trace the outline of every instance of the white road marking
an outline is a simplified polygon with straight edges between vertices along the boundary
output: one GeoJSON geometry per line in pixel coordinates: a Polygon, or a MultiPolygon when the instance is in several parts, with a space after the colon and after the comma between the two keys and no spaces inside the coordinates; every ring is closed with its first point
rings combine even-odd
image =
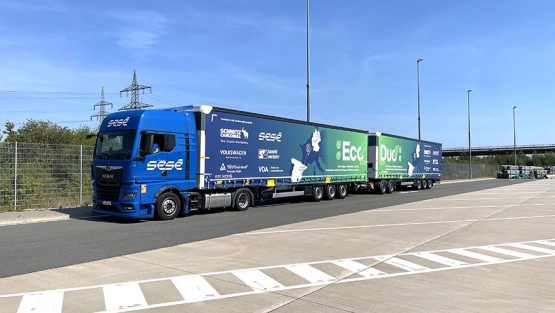
{"type": "Polygon", "coordinates": [[[555,250],[548,249],[535,246],[528,245],[519,243],[515,243],[513,244],[508,244],[508,246],[512,246],[513,247],[535,251],[548,254],[555,254],[555,250]]]}
{"type": "Polygon", "coordinates": [[[555,203],[547,203],[543,204],[526,204],[504,205],[493,205],[471,206],[467,206],[445,207],[441,207],[419,208],[411,208],[389,209],[376,209],[360,212],[361,213],[365,212],[366,213],[371,213],[375,214],[377,212],[386,212],[409,211],[415,211],[438,210],[444,210],[465,209],[469,209],[498,208],[507,206],[514,207],[518,207],[541,206],[554,206],[555,208],[555,203]]]}
{"type": "Polygon", "coordinates": [[[383,262],[388,264],[402,269],[406,271],[412,272],[416,272],[427,271],[431,269],[399,258],[395,257],[388,259],[384,257],[377,257],[376,259],[383,262]]]}
{"type": "MultiPolygon", "coordinates": [[[[439,201],[437,200],[446,201],[466,201],[473,200],[471,201],[482,200],[504,200],[525,199],[529,198],[532,199],[532,197],[530,196],[512,196],[512,194],[510,198],[506,197],[499,197],[495,198],[491,197],[482,198],[478,198],[474,196],[467,198],[445,198],[437,199],[438,198],[423,200],[421,201],[439,201]]],[[[540,198],[555,198],[555,196],[543,196],[540,198]]],[[[542,193],[538,193],[539,196],[542,193]]],[[[499,205],[502,206],[504,205],[499,205]]]]}
{"type": "Polygon", "coordinates": [[[305,264],[295,265],[285,266],[285,268],[291,271],[305,279],[311,283],[327,282],[331,282],[337,280],[336,278],[325,273],[309,265],[305,264]]]}
{"type": "Polygon", "coordinates": [[[138,283],[125,283],[121,284],[113,284],[104,286],[103,290],[106,310],[117,310],[136,307],[148,305],[146,300],[138,283]]]}
{"type": "Polygon", "coordinates": [[[210,299],[221,295],[200,275],[190,275],[192,276],[187,276],[171,278],[172,283],[173,283],[185,301],[210,299]]]}
{"type": "Polygon", "coordinates": [[[448,251],[450,252],[475,259],[483,261],[490,263],[494,263],[503,261],[503,259],[498,258],[489,256],[471,251],[462,249],[456,249],[448,251]]]}
{"type": "Polygon", "coordinates": [[[388,224],[366,225],[349,226],[316,228],[298,229],[281,230],[269,231],[258,231],[242,233],[231,235],[234,236],[258,235],[267,234],[290,233],[299,232],[322,231],[350,229],[383,227],[404,226],[422,225],[456,223],[477,222],[498,221],[507,220],[530,219],[538,218],[555,217],[555,215],[538,215],[536,216],[529,216],[498,218],[475,219],[442,221],[426,222],[400,223],[388,224]]]}
{"type": "Polygon", "coordinates": [[[456,260],[428,252],[419,252],[414,254],[417,256],[437,263],[439,263],[445,265],[447,265],[453,267],[459,267],[468,265],[468,263],[456,260]]]}
{"type": "Polygon", "coordinates": [[[32,294],[25,295],[22,299],[17,312],[18,313],[34,312],[35,313],[41,312],[48,313],[57,313],[62,312],[64,293],[63,291],[54,291],[52,292],[48,292],[32,294]]]}
{"type": "MultiPolygon", "coordinates": [[[[57,303],[61,305],[64,293],[68,291],[87,290],[103,288],[104,292],[106,310],[112,312],[124,312],[167,307],[188,303],[252,295],[267,292],[295,289],[327,285],[334,283],[344,283],[434,272],[441,271],[508,263],[555,256],[555,254],[536,255],[524,258],[520,257],[506,259],[492,257],[470,251],[470,249],[489,249],[494,246],[498,248],[531,244],[543,244],[555,247],[555,239],[541,240],[459,248],[409,253],[405,253],[398,255],[384,255],[293,264],[279,265],[239,270],[233,270],[200,274],[194,278],[190,275],[161,278],[117,284],[89,286],[48,291],[4,295],[0,295],[0,298],[23,297],[19,310],[23,312],[36,309],[32,312],[61,312],[47,309],[52,305],[38,307],[36,303],[57,303]],[[157,281],[172,281],[180,291],[187,293],[191,290],[198,295],[185,297],[184,300],[153,304],[148,304],[145,300],[139,284],[157,281]],[[229,273],[235,275],[253,289],[252,291],[221,295],[211,289],[205,278],[215,275],[229,273]],[[445,267],[430,268],[411,262],[402,259],[403,256],[426,256],[435,255],[441,252],[448,252],[473,258],[479,260],[486,261],[470,264],[465,263],[453,256],[455,267],[448,263],[445,267]],[[279,277],[273,278],[261,271],[265,269],[276,269],[279,268],[289,270],[294,268],[303,275],[309,277],[313,283],[285,286],[279,282],[279,277]],[[312,267],[316,264],[326,264],[338,265],[351,271],[356,271],[359,275],[352,275],[345,278],[337,278],[333,281],[325,281],[316,278],[323,274],[315,274],[308,266],[312,267]],[[376,262],[382,261],[408,270],[400,273],[390,273],[379,271],[372,267],[366,267],[359,261],[370,260],[376,262]],[[53,293],[58,296],[48,296],[46,301],[37,299],[53,293]]],[[[520,256],[528,256],[521,253],[520,256]]],[[[321,271],[326,275],[333,276],[321,271]]]]}
{"type": "Polygon", "coordinates": [[[376,269],[372,267],[367,266],[358,262],[351,260],[339,260],[335,261],[332,261],[331,263],[358,274],[362,276],[367,277],[382,275],[385,275],[386,273],[376,269]]]}
{"type": "Polygon", "coordinates": [[[527,254],[515,251],[505,249],[493,246],[489,246],[491,247],[483,247],[479,249],[481,249],[501,254],[504,254],[520,258],[532,258],[535,256],[533,255],[527,254]]]}
{"type": "Polygon", "coordinates": [[[239,271],[231,272],[246,284],[250,287],[256,291],[261,292],[270,291],[283,288],[285,287],[282,284],[278,282],[264,273],[257,269],[250,269],[252,270],[239,271]]]}

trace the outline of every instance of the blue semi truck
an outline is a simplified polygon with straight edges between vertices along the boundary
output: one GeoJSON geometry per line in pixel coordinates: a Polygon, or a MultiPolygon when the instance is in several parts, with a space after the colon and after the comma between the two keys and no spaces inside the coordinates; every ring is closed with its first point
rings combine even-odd
{"type": "MultiPolygon", "coordinates": [[[[386,159],[382,162],[375,146],[368,144],[378,142],[380,137],[367,131],[300,121],[216,107],[203,105],[151,110],[123,111],[110,114],[104,119],[97,134],[91,170],[93,193],[93,212],[135,219],[158,217],[165,220],[197,210],[226,209],[246,210],[260,199],[306,196],[315,201],[342,199],[350,192],[372,190],[382,193],[392,192],[399,186],[410,185],[416,188],[430,187],[441,178],[441,162],[437,174],[421,165],[402,175],[380,176],[373,172],[384,162],[392,162],[392,155],[400,155],[395,160],[409,158],[411,148],[399,149],[393,152],[384,149],[386,159]]],[[[390,164],[387,171],[402,167],[390,164]]],[[[412,146],[414,142],[407,139],[412,146]]]]}

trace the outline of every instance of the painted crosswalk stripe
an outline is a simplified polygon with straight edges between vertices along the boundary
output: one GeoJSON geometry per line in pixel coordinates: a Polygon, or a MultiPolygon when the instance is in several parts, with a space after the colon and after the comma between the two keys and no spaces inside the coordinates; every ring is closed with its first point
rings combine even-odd
{"type": "Polygon", "coordinates": [[[349,260],[341,260],[337,261],[332,261],[331,263],[358,274],[365,277],[370,277],[374,276],[385,275],[386,273],[371,267],[369,267],[365,265],[355,261],[349,260]]]}
{"type": "Polygon", "coordinates": [[[57,313],[62,312],[63,301],[64,293],[63,291],[55,291],[53,292],[49,292],[34,294],[25,295],[22,299],[17,312],[18,313],[34,312],[57,313]]]}
{"type": "Polygon", "coordinates": [[[528,254],[501,248],[493,246],[489,246],[487,247],[481,247],[480,249],[497,253],[502,254],[504,254],[519,258],[524,258],[522,259],[528,258],[532,258],[536,256],[528,254]]]}
{"type": "Polygon", "coordinates": [[[207,299],[216,297],[220,295],[202,276],[198,275],[194,275],[190,276],[185,276],[173,278],[171,280],[174,285],[180,293],[185,301],[207,299]]]}
{"type": "Polygon", "coordinates": [[[535,246],[528,245],[526,244],[517,243],[513,244],[507,244],[510,246],[523,249],[526,250],[530,250],[544,253],[549,254],[555,254],[555,250],[548,249],[535,246]]]}
{"type": "Polygon", "coordinates": [[[505,260],[499,258],[493,257],[478,253],[463,249],[452,249],[454,250],[449,250],[447,251],[453,253],[479,260],[484,261],[488,263],[495,263],[504,261],[505,260]]]}
{"type": "Polygon", "coordinates": [[[459,267],[468,265],[468,263],[461,261],[449,258],[435,254],[428,252],[419,252],[414,254],[417,256],[440,264],[441,264],[453,267],[459,267]]]}
{"type": "Polygon", "coordinates": [[[138,283],[127,283],[123,284],[119,284],[107,285],[103,287],[104,298],[105,302],[106,310],[115,310],[147,305],[147,302],[141,289],[138,283]]]}
{"type": "Polygon", "coordinates": [[[538,242],[545,245],[554,246],[555,246],[555,243],[550,241],[544,240],[538,242]]]}
{"type": "Polygon", "coordinates": [[[236,271],[232,272],[233,274],[250,287],[256,291],[261,292],[283,288],[285,287],[280,283],[275,280],[259,270],[247,270],[243,271],[236,271]]]}
{"type": "Polygon", "coordinates": [[[430,270],[429,268],[398,258],[394,257],[389,259],[386,259],[386,257],[379,257],[375,259],[377,259],[383,262],[410,272],[418,272],[423,271],[430,270]]]}
{"type": "Polygon", "coordinates": [[[312,283],[316,283],[329,282],[337,280],[336,278],[325,273],[309,265],[305,264],[301,264],[299,265],[294,265],[286,266],[285,268],[291,271],[312,283]]]}

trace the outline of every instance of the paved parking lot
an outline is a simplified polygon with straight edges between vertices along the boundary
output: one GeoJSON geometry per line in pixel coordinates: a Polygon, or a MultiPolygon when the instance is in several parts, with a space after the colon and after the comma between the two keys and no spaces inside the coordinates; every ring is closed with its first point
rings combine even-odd
{"type": "Polygon", "coordinates": [[[539,180],[514,185],[365,211],[244,233],[135,254],[7,278],[0,280],[0,307],[3,312],[30,312],[34,309],[43,309],[47,312],[89,312],[142,310],[146,312],[464,312],[546,312],[555,308],[555,298],[551,297],[555,267],[555,192],[555,180],[539,180]]]}

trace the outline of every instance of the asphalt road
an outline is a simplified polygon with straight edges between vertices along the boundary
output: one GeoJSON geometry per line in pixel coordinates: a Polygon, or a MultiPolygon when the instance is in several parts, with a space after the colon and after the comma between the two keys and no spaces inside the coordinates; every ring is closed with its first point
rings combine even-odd
{"type": "Polygon", "coordinates": [[[229,211],[220,213],[198,214],[169,221],[151,221],[129,222],[106,217],[96,218],[74,219],[62,221],[0,227],[0,277],[2,278],[44,270],[161,248],[266,228],[401,204],[525,182],[517,180],[484,180],[460,183],[437,185],[430,190],[407,193],[396,193],[388,195],[349,195],[346,199],[314,203],[308,202],[267,204],[258,206],[243,212],[229,211]]]}

